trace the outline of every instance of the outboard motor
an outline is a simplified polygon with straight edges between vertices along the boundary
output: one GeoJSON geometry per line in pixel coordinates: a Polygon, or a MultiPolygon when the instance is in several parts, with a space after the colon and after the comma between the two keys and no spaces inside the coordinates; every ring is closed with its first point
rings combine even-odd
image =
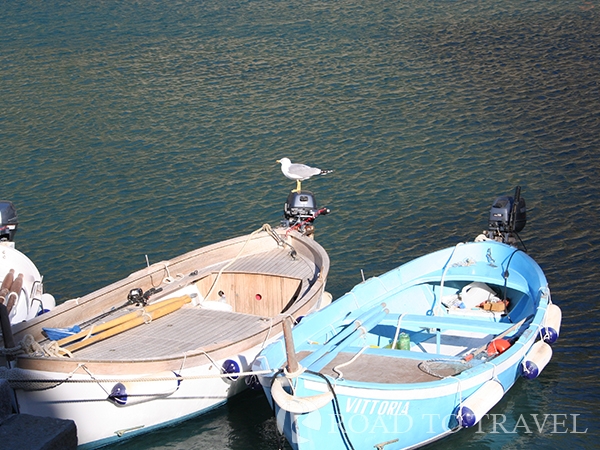
{"type": "Polygon", "coordinates": [[[326,208],[317,208],[316,198],[312,192],[308,191],[290,192],[284,207],[284,217],[281,223],[283,227],[293,228],[306,235],[312,235],[314,231],[314,227],[312,224],[317,216],[327,214],[331,211],[326,208]]]}
{"type": "Polygon", "coordinates": [[[498,197],[494,202],[490,211],[487,235],[488,238],[511,245],[516,245],[519,231],[522,231],[526,224],[526,210],[525,199],[520,196],[520,186],[516,186],[514,197],[506,196],[498,197]]]}
{"type": "Polygon", "coordinates": [[[12,202],[8,201],[0,201],[0,241],[13,241],[17,230],[18,224],[18,219],[16,210],[12,202]]]}

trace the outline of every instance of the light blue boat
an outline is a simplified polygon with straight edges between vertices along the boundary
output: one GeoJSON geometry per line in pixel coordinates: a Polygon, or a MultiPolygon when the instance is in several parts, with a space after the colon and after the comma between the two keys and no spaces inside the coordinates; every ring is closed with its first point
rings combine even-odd
{"type": "Polygon", "coordinates": [[[441,250],[416,259],[380,276],[363,282],[325,308],[307,316],[292,329],[288,325],[285,338],[266,347],[255,361],[253,370],[261,371],[260,382],[274,410],[279,428],[294,449],[395,449],[420,447],[465,427],[475,426],[520,377],[536,378],[552,357],[551,343],[557,341],[562,313],[552,302],[546,278],[538,264],[522,250],[515,247],[517,234],[524,226],[524,204],[518,187],[515,197],[499,197],[491,209],[489,230],[472,242],[441,250]]]}

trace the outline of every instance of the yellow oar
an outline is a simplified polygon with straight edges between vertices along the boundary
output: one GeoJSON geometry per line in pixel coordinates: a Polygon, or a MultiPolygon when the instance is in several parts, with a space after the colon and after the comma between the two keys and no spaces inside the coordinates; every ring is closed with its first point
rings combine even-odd
{"type": "MultiPolygon", "coordinates": [[[[91,332],[94,334],[113,328],[129,321],[137,318],[173,303],[183,301],[182,305],[191,301],[191,298],[187,295],[183,296],[177,297],[154,303],[143,308],[124,315],[105,323],[100,324],[91,328],[91,332]]],[[[58,345],[62,347],[77,340],[84,338],[90,334],[90,329],[86,329],[75,334],[61,339],[57,341],[58,345]]]]}
{"type": "Polygon", "coordinates": [[[177,310],[181,308],[184,304],[189,302],[190,298],[186,296],[176,301],[170,302],[161,307],[149,312],[147,310],[145,315],[137,317],[113,327],[103,332],[97,334],[89,338],[65,347],[68,350],[72,352],[115,335],[133,328],[148,322],[150,320],[154,320],[177,310]]]}

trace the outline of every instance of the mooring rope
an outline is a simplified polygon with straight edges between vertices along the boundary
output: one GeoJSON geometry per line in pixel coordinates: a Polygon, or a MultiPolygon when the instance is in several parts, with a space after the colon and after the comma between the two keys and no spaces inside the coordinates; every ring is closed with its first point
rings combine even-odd
{"type": "Polygon", "coordinates": [[[72,357],[72,353],[68,350],[60,347],[56,341],[52,341],[43,345],[38,343],[31,334],[27,334],[22,339],[15,347],[7,348],[0,348],[0,355],[13,357],[25,353],[26,355],[38,357],[60,357],[67,356],[72,357]]]}
{"type": "Polygon", "coordinates": [[[173,373],[174,376],[164,377],[151,377],[129,378],[120,377],[114,378],[99,378],[94,375],[83,365],[78,365],[77,369],[83,368],[90,377],[89,379],[72,379],[74,371],[69,374],[67,378],[61,379],[42,379],[28,378],[27,376],[29,371],[25,369],[12,369],[0,368],[0,378],[4,379],[10,383],[17,384],[21,387],[26,384],[54,384],[73,383],[77,384],[82,383],[102,383],[137,382],[154,382],[195,380],[219,378],[229,378],[233,376],[239,377],[257,375],[265,375],[274,374],[277,370],[268,369],[257,371],[247,371],[232,373],[206,374],[198,375],[181,375],[173,373]]]}

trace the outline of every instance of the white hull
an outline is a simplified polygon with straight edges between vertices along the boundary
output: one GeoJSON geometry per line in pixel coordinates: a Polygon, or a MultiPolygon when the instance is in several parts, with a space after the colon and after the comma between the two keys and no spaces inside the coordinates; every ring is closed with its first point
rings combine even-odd
{"type": "MultiPolygon", "coordinates": [[[[220,370],[211,363],[201,366],[180,370],[180,380],[171,372],[143,374],[125,377],[111,377],[106,375],[88,374],[82,368],[67,381],[52,389],[37,391],[19,390],[19,404],[21,413],[75,420],[78,428],[78,439],[80,446],[93,448],[119,440],[203,413],[221,405],[246,387],[245,377],[239,377],[235,380],[221,376],[220,370]],[[118,381],[138,389],[135,395],[140,397],[129,397],[126,405],[118,405],[107,398],[118,381]]],[[[56,380],[56,374],[48,372],[28,373],[31,378],[56,380]]],[[[261,347],[252,350],[243,355],[235,355],[238,360],[252,360],[261,347]]],[[[242,371],[250,370],[246,365],[242,371]]],[[[216,361],[220,366],[224,361],[216,361]]]]}

